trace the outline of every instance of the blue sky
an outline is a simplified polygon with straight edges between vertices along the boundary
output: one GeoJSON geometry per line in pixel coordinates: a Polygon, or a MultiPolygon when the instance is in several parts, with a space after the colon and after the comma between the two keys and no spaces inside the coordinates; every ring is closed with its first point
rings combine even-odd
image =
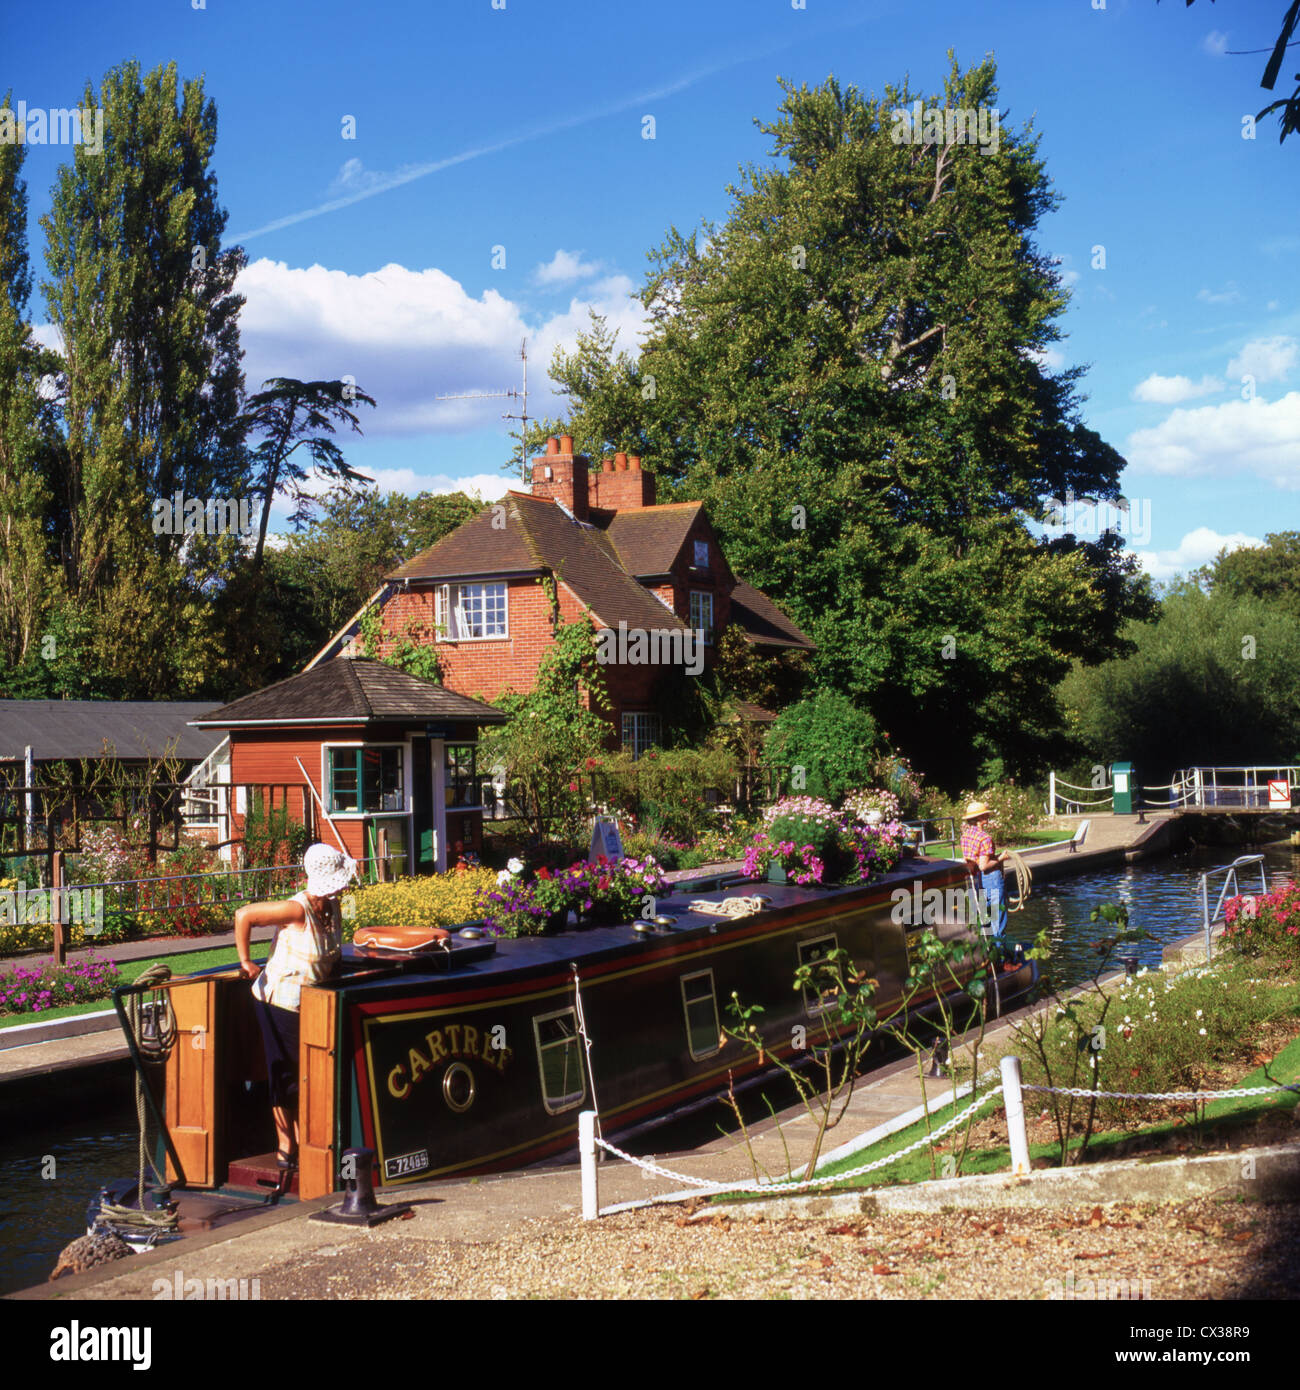
{"type": "MultiPolygon", "coordinates": [[[[505,401],[439,402],[437,396],[518,386],[520,339],[530,340],[530,414],[558,413],[545,372],[556,344],[570,346],[593,305],[635,350],[641,308],[629,295],[668,229],[725,217],[739,164],[768,157],[753,120],[775,115],[778,76],[814,86],[829,75],[877,94],[891,81],[937,92],[952,48],[962,66],[996,56],[1005,128],[1034,121],[1049,174],[1065,202],[1039,226],[1040,248],[1059,258],[1073,293],[1055,363],[1086,366],[1084,420],[1125,456],[1133,547],[1159,579],[1206,561],[1220,548],[1295,526],[1300,474],[1300,136],[1279,147],[1275,117],[1243,140],[1242,120],[1272,99],[1257,86],[1267,55],[1235,56],[1225,50],[1271,47],[1284,0],[1163,0],[1010,0],[1006,3],[880,0],[669,0],[621,7],[604,0],[317,0],[311,6],[238,0],[132,0],[130,6],[72,3],[0,13],[3,85],[32,109],[70,106],[115,63],[134,56],[147,68],[174,59],[182,77],[202,76],[220,115],[215,170],[232,240],[245,245],[243,339],[250,386],[271,375],[353,378],[380,401],[348,456],[384,488],[408,492],[473,484],[488,498],[511,484],[505,401]]],[[[27,163],[33,262],[43,272],[42,216],[63,148],[32,146],[27,163]]]]}

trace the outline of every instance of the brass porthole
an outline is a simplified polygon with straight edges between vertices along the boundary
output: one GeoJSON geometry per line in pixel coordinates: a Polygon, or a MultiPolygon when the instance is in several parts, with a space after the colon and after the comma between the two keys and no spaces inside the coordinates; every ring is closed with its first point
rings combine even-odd
{"type": "Polygon", "coordinates": [[[463,1113],[471,1107],[475,1098],[475,1078],[470,1068],[462,1062],[453,1062],[447,1068],[444,1074],[442,1085],[443,1096],[447,1104],[454,1112],[463,1113]]]}

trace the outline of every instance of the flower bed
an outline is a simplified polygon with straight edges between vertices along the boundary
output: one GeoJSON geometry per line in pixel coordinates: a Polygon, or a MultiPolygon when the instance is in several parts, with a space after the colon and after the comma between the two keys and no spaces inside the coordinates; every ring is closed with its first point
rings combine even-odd
{"type": "Polygon", "coordinates": [[[51,964],[36,968],[15,967],[0,974],[0,1014],[42,1013],[63,1005],[76,1004],[107,998],[120,980],[118,966],[105,958],[91,956],[72,964],[61,967],[51,964]]]}
{"type": "Polygon", "coordinates": [[[1224,910],[1225,923],[1223,941],[1226,946],[1246,956],[1281,955],[1294,958],[1300,951],[1300,887],[1286,886],[1265,895],[1236,897],[1228,901],[1224,910]]]}
{"type": "Polygon", "coordinates": [[[365,926],[400,925],[450,927],[482,917],[479,904],[480,895],[494,884],[495,876],[490,869],[478,868],[426,876],[403,878],[390,883],[367,885],[351,892],[342,900],[345,919],[344,940],[351,941],[356,928],[365,926]]]}

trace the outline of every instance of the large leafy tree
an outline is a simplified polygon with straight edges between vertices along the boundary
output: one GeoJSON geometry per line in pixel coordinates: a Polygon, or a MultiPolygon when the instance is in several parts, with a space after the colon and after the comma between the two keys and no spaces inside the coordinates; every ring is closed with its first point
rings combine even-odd
{"type": "Polygon", "coordinates": [[[91,643],[104,694],[161,695],[201,682],[204,660],[192,657],[213,639],[214,615],[200,585],[211,585],[213,562],[236,563],[237,546],[216,547],[194,575],[186,570],[184,530],[154,531],[154,504],[179,492],[189,499],[239,498],[246,480],[237,317],[243,299],[231,292],[243,252],[219,247],[226,222],[209,165],[217,135],[215,110],[198,80],[179,84],[174,64],[143,75],[130,61],[107,74],[98,94],[88,85],[82,105],[102,108],[105,136],[102,152],[87,144],[74,146],[72,163],[61,167],[46,218],[48,280],[42,284],[49,316],[62,338],[61,407],[66,446],[52,482],[67,593],[91,622],[91,643]]]}
{"type": "Polygon", "coordinates": [[[1122,458],[1079,421],[1078,369],[1053,373],[1045,364],[1067,296],[1054,265],[1032,241],[1039,219],[1057,203],[1031,133],[1001,127],[994,65],[990,60],[962,73],[954,62],[941,94],[923,98],[905,84],[876,99],[830,79],[816,90],[788,85],[775,122],[759,126],[772,140],[774,163],[744,169],[726,221],[688,236],[674,228],[657,252],[641,295],[651,326],[638,360],[617,353],[599,321],[573,354],[557,353],[551,372],[572,404],[566,428],[588,454],[636,450],[683,496],[704,498],[736,570],[780,599],[818,644],[817,679],[866,706],[920,765],[951,784],[969,782],[994,762],[1021,773],[1057,747],[1063,727],[1052,689],[1076,656],[1093,662],[1113,651],[1124,618],[1147,612],[1150,602],[1113,537],[1035,539],[1026,522],[1045,518],[1050,498],[1118,499],[1122,458]],[[898,115],[919,100],[927,117],[915,128],[898,115]],[[956,116],[983,111],[984,139],[956,116]]]}
{"type": "Polygon", "coordinates": [[[1164,784],[1175,769],[1196,765],[1286,764],[1296,759],[1300,721],[1300,614],[1286,604],[1224,587],[1209,595],[1193,580],[1174,585],[1164,598],[1158,620],[1131,625],[1132,654],[1086,670],[1076,668],[1063,683],[1063,694],[1076,734],[1081,765],[1108,763],[1117,758],[1135,760],[1145,785],[1164,784]]]}

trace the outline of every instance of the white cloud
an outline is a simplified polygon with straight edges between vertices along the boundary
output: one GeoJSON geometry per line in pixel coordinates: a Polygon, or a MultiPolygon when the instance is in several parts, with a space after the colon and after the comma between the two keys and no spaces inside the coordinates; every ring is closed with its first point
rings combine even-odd
{"type": "Polygon", "coordinates": [[[546,367],[557,344],[572,349],[578,332],[589,328],[588,307],[594,307],[619,334],[619,345],[635,353],[645,313],[629,296],[631,281],[616,275],[592,284],[564,310],[537,324],[528,324],[517,305],[493,289],[474,299],[461,284],[438,269],[412,270],[394,263],[358,276],[322,267],[295,268],[262,258],[243,271],[236,288],[248,299],[240,320],[246,379],[251,392],[272,375],[311,380],[350,377],[378,402],[375,410],[363,406],[357,413],[367,437],[428,433],[453,434],[498,425],[508,403],[499,399],[439,401],[436,397],[519,388],[519,340],[528,337],[530,365],[530,415],[562,414],[564,401],[549,392],[546,367]]]}
{"type": "Polygon", "coordinates": [[[599,273],[603,267],[600,262],[583,262],[581,251],[571,252],[558,248],[551,261],[538,266],[534,272],[534,279],[536,283],[544,285],[560,284],[587,278],[599,273]]]}
{"type": "Polygon", "coordinates": [[[1220,534],[1207,527],[1200,527],[1184,535],[1178,547],[1171,550],[1137,551],[1137,557],[1143,569],[1155,580],[1164,581],[1206,564],[1213,560],[1224,547],[1233,550],[1245,547],[1256,547],[1265,544],[1261,539],[1240,533],[1220,534]]]}
{"type": "Polygon", "coordinates": [[[1203,288],[1198,291],[1196,297],[1198,301],[1213,304],[1225,304],[1237,302],[1241,297],[1234,281],[1229,281],[1222,291],[1213,291],[1203,288]]]}
{"type": "Polygon", "coordinates": [[[1216,30],[1211,30],[1202,41],[1202,50],[1209,55],[1215,57],[1221,57],[1225,55],[1229,34],[1216,30]]]}
{"type": "Polygon", "coordinates": [[[1295,339],[1284,335],[1251,340],[1242,348],[1241,352],[1228,363],[1227,371],[1230,377],[1253,376],[1258,383],[1283,379],[1300,356],[1300,346],[1295,339]]]}
{"type": "Polygon", "coordinates": [[[1062,351],[1057,348],[1049,346],[1041,349],[1031,349],[1025,354],[1045,371],[1058,371],[1065,365],[1065,357],[1062,351]]]}
{"type": "Polygon", "coordinates": [[[471,496],[477,494],[485,503],[504,497],[509,489],[524,490],[524,485],[515,473],[473,474],[455,478],[445,473],[424,474],[408,468],[375,470],[372,475],[381,494],[396,492],[411,496],[424,492],[437,495],[464,492],[471,496]]]}
{"type": "Polygon", "coordinates": [[[1250,401],[1236,399],[1219,405],[1174,411],[1159,425],[1130,434],[1125,453],[1130,467],[1170,476],[1219,476],[1226,480],[1239,480],[1242,473],[1253,474],[1281,489],[1300,490],[1300,392],[1292,392],[1272,403],[1258,397],[1250,401]]]}
{"type": "Polygon", "coordinates": [[[1151,403],[1167,405],[1178,404],[1183,401],[1224,389],[1223,383],[1216,378],[1207,375],[1202,377],[1199,383],[1194,383],[1187,377],[1180,375],[1168,377],[1153,373],[1136,386],[1131,396],[1136,400],[1151,403]]]}

